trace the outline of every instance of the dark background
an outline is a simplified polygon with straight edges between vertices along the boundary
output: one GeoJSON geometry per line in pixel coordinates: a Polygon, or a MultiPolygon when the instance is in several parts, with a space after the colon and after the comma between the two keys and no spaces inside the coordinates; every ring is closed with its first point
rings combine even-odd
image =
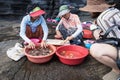
{"type": "Polygon", "coordinates": [[[4,16],[10,15],[15,16],[22,16],[26,15],[26,9],[28,4],[33,3],[39,3],[40,7],[44,10],[45,10],[47,14],[44,15],[45,18],[56,18],[56,14],[57,15],[59,10],[59,6],[64,4],[71,5],[77,8],[75,9],[73,9],[72,12],[78,14],[81,12],[77,9],[86,5],[86,0],[0,0],[0,17],[1,15],[4,16]]]}

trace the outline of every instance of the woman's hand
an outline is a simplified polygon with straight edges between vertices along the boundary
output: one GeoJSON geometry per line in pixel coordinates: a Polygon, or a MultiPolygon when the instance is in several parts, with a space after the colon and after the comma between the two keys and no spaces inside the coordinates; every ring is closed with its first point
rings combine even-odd
{"type": "Polygon", "coordinates": [[[99,29],[95,29],[97,30],[93,31],[93,35],[96,40],[100,39],[100,34],[101,30],[99,29]]]}
{"type": "Polygon", "coordinates": [[[47,45],[45,40],[42,40],[40,46],[41,44],[42,49],[43,47],[46,48],[47,46],[49,45],[47,45]]]}
{"type": "Polygon", "coordinates": [[[68,41],[73,39],[73,37],[71,36],[69,36],[65,39],[68,41]]]}
{"type": "Polygon", "coordinates": [[[72,36],[68,36],[63,42],[62,44],[64,44],[68,41],[72,40],[74,38],[72,36]]]}
{"type": "Polygon", "coordinates": [[[33,49],[35,48],[35,45],[32,41],[28,43],[27,47],[33,49]]]}

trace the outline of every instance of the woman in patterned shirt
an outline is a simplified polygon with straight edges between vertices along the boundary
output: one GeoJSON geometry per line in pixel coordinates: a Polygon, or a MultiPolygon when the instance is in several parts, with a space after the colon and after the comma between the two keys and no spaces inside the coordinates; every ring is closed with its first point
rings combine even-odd
{"type": "Polygon", "coordinates": [[[75,14],[70,13],[70,10],[68,5],[62,5],[59,10],[58,18],[59,17],[61,17],[61,19],[56,28],[56,33],[55,38],[63,38],[64,40],[63,44],[68,41],[70,41],[71,44],[82,45],[83,45],[82,38],[82,29],[83,31],[81,24],[81,23],[78,16],[75,14]]]}

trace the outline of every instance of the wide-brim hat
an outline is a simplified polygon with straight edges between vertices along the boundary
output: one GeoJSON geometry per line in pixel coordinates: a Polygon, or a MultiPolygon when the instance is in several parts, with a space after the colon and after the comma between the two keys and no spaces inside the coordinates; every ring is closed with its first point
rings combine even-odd
{"type": "Polygon", "coordinates": [[[57,17],[61,17],[66,14],[70,12],[70,10],[68,6],[69,5],[62,5],[59,10],[59,13],[57,17]]]}
{"type": "Polygon", "coordinates": [[[105,0],[87,0],[87,5],[85,7],[81,8],[79,8],[79,10],[89,12],[102,12],[108,8],[109,7],[111,6],[107,4],[106,4],[105,0]]]}
{"type": "Polygon", "coordinates": [[[44,12],[46,11],[39,9],[41,8],[37,7],[35,8],[30,12],[30,16],[33,17],[39,16],[46,13],[44,12]]]}
{"type": "Polygon", "coordinates": [[[66,10],[59,12],[58,17],[60,17],[70,12],[70,10],[66,10]]]}

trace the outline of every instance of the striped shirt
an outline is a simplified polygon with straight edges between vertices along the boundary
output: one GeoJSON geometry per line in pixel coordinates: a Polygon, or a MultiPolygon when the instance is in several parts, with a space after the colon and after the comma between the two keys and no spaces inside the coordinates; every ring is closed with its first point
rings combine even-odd
{"type": "Polygon", "coordinates": [[[66,19],[62,17],[60,22],[59,23],[56,28],[56,30],[59,30],[59,25],[63,24],[66,29],[73,28],[77,28],[76,32],[73,34],[72,35],[73,37],[77,37],[82,31],[83,30],[82,27],[79,17],[75,14],[70,13],[70,17],[67,21],[66,19]]]}
{"type": "Polygon", "coordinates": [[[109,34],[108,37],[117,37],[117,38],[120,38],[120,30],[118,29],[118,26],[120,26],[120,11],[116,8],[113,7],[112,8],[109,8],[100,14],[100,16],[97,18],[97,23],[99,27],[102,29],[102,34],[104,34],[108,28],[113,26],[116,25],[116,27],[113,28],[113,31],[111,31],[109,34]],[[117,26],[117,25],[119,25],[117,26]]]}

